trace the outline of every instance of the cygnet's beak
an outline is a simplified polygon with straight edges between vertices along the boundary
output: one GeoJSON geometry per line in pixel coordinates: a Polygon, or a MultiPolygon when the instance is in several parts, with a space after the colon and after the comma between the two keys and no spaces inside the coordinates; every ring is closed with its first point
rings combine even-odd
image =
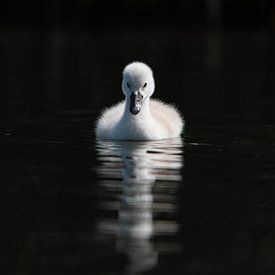
{"type": "Polygon", "coordinates": [[[143,97],[142,96],[139,92],[136,91],[134,92],[130,95],[130,111],[133,115],[137,115],[140,111],[142,106],[142,101],[143,97]]]}

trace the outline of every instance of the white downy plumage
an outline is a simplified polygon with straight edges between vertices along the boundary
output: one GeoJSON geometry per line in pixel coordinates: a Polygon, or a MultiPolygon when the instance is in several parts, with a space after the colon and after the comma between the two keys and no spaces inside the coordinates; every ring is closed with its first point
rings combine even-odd
{"type": "Polygon", "coordinates": [[[150,99],[150,98],[154,91],[155,87],[152,70],[146,64],[139,62],[134,62],[127,65],[124,70],[123,73],[122,89],[125,96],[125,100],[105,110],[99,118],[96,125],[96,134],[99,139],[118,140],[154,140],[178,137],[181,133],[184,125],[184,121],[178,111],[172,106],[155,99],[150,99]]]}

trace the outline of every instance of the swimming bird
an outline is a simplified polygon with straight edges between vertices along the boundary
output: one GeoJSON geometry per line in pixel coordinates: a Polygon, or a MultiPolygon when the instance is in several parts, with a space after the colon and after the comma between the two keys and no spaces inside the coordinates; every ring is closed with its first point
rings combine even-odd
{"type": "Polygon", "coordinates": [[[103,111],[96,123],[96,135],[99,139],[114,140],[154,140],[179,137],[183,129],[184,122],[180,114],[174,106],[169,104],[164,103],[159,100],[150,98],[154,92],[155,88],[155,84],[152,70],[149,66],[141,62],[132,62],[125,67],[123,71],[122,90],[125,96],[125,100],[103,111]]]}

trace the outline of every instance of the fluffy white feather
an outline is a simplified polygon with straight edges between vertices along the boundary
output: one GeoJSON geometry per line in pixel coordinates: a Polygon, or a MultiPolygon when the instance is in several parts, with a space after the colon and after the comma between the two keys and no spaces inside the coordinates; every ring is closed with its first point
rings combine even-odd
{"type": "Polygon", "coordinates": [[[181,134],[184,124],[183,120],[181,116],[174,106],[167,104],[155,99],[150,99],[151,95],[153,94],[155,85],[152,71],[146,64],[139,62],[133,62],[126,66],[123,72],[122,90],[125,95],[125,100],[103,111],[96,124],[96,134],[99,139],[120,140],[153,140],[178,137],[181,134]]]}

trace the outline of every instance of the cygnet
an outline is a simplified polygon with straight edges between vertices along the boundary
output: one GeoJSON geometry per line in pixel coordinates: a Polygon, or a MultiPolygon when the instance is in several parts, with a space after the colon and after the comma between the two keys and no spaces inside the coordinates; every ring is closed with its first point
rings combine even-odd
{"type": "Polygon", "coordinates": [[[96,135],[99,139],[112,140],[132,140],[136,141],[141,140],[155,140],[179,137],[183,129],[184,123],[183,119],[178,111],[173,105],[167,104],[155,99],[150,98],[154,92],[155,84],[151,68],[142,62],[134,62],[127,65],[123,71],[122,90],[125,96],[125,100],[111,107],[104,110],[98,119],[96,125],[96,135]]]}

